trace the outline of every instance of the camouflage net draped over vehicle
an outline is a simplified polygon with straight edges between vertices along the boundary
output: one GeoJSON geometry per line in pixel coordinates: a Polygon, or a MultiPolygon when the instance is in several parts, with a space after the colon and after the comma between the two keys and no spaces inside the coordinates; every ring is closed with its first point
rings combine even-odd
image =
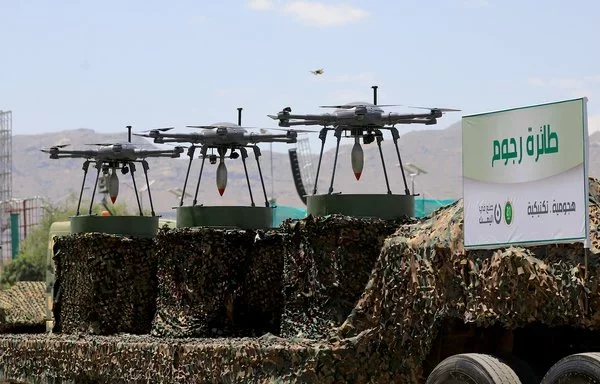
{"type": "Polygon", "coordinates": [[[369,370],[378,367],[381,356],[369,354],[362,338],[350,339],[333,343],[313,340],[283,339],[270,334],[258,338],[226,339],[221,338],[205,339],[174,339],[127,335],[116,336],[70,335],[3,335],[0,339],[0,378],[29,379],[36,383],[55,383],[54,378],[62,378],[64,382],[105,384],[166,383],[315,383],[326,384],[349,383],[388,383],[392,380],[385,371],[379,369],[379,375],[370,374],[369,370]]]}
{"type": "Polygon", "coordinates": [[[463,210],[462,201],[434,212],[431,218],[410,226],[406,233],[399,233],[387,239],[363,295],[344,324],[337,329],[340,337],[350,337],[366,331],[373,337],[373,346],[381,342],[390,352],[389,358],[398,362],[395,366],[390,363],[391,373],[399,382],[424,382],[421,362],[427,357],[443,319],[454,318],[481,326],[500,324],[510,330],[535,322],[550,326],[566,325],[591,329],[600,329],[600,296],[598,278],[600,274],[598,229],[600,222],[600,185],[596,179],[590,182],[590,229],[592,244],[589,254],[587,280],[584,267],[584,251],[582,243],[528,247],[512,247],[494,250],[465,251],[462,246],[463,210]]]}
{"type": "Polygon", "coordinates": [[[275,231],[257,231],[183,228],[159,232],[156,238],[156,245],[158,261],[158,290],[157,311],[153,322],[152,336],[191,337],[259,336],[267,332],[279,335],[280,321],[283,304],[281,291],[283,264],[283,237],[275,231]]]}
{"type": "Polygon", "coordinates": [[[46,301],[44,282],[28,282],[24,281],[15,283],[12,287],[0,291],[0,333],[35,331],[39,331],[43,329],[46,312],[44,305],[46,301]]]}
{"type": "Polygon", "coordinates": [[[156,288],[156,265],[152,239],[128,237],[96,233],[70,235],[56,238],[54,249],[55,276],[53,313],[55,319],[54,332],[71,333],[83,332],[91,334],[106,335],[123,332],[135,334],[146,334],[150,332],[152,319],[155,312],[156,288]]]}
{"type": "Polygon", "coordinates": [[[286,337],[300,336],[317,339],[327,337],[331,329],[342,324],[363,292],[373,266],[380,252],[384,240],[398,228],[400,222],[377,219],[357,218],[339,215],[320,217],[309,217],[300,221],[288,220],[281,227],[289,236],[287,236],[283,276],[284,312],[282,316],[282,325],[281,336],[286,337]]]}
{"type": "MultiPolygon", "coordinates": [[[[483,326],[498,324],[512,329],[536,322],[551,326],[566,325],[591,329],[600,329],[599,254],[600,197],[598,181],[592,180],[590,191],[590,226],[592,245],[589,254],[587,277],[583,265],[583,250],[580,243],[527,248],[515,247],[495,250],[466,252],[462,246],[463,207],[461,201],[437,211],[429,218],[399,227],[395,234],[386,239],[361,296],[342,325],[327,332],[327,338],[313,340],[268,336],[244,339],[173,339],[123,335],[110,337],[67,335],[5,335],[0,338],[0,367],[4,367],[5,374],[15,376],[44,374],[69,378],[85,375],[99,383],[151,382],[162,383],[188,382],[271,383],[277,382],[424,383],[422,363],[429,353],[443,320],[453,318],[483,326]]],[[[285,298],[296,292],[320,292],[322,300],[327,300],[326,291],[323,275],[297,271],[324,268],[311,261],[292,262],[312,254],[309,239],[299,242],[298,256],[289,257],[294,241],[311,236],[309,223],[294,229],[291,222],[285,232],[293,238],[286,239],[286,267],[282,285],[285,298]]],[[[194,330],[193,318],[181,301],[173,301],[171,318],[181,315],[187,328],[194,330]]],[[[331,316],[319,299],[305,304],[318,308],[316,317],[331,316]]],[[[178,281],[170,289],[182,290],[179,294],[192,295],[189,289],[204,285],[189,286],[178,281]]],[[[169,257],[175,262],[177,255],[188,255],[186,241],[169,257]]],[[[173,241],[185,239],[185,231],[175,231],[173,241]]],[[[180,275],[164,271],[166,282],[180,275]]],[[[239,261],[243,252],[236,250],[231,257],[239,261]]],[[[204,244],[214,255],[219,246],[204,244]]],[[[183,273],[193,276],[194,267],[189,265],[183,273]]],[[[308,325],[298,322],[298,329],[311,329],[308,325]]],[[[327,327],[336,322],[319,320],[327,327]]],[[[212,291],[221,295],[225,290],[220,288],[212,291]]],[[[198,281],[207,277],[200,273],[198,281]]]]}

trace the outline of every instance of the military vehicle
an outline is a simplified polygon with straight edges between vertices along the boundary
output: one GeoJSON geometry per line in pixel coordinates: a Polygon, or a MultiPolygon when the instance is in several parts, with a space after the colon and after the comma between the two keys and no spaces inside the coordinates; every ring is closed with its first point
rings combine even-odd
{"type": "Polygon", "coordinates": [[[163,228],[152,238],[94,232],[65,234],[53,238],[50,267],[52,294],[48,303],[53,319],[46,319],[45,307],[38,298],[44,287],[37,282],[22,283],[0,293],[0,378],[35,383],[388,383],[519,384],[600,383],[600,260],[600,180],[590,178],[586,190],[589,203],[589,248],[578,242],[475,250],[465,248],[463,199],[439,209],[423,219],[404,217],[394,220],[333,214],[286,221],[278,228],[255,230],[212,228],[163,228]]]}
{"type": "MultiPolygon", "coordinates": [[[[584,249],[573,244],[472,251],[462,249],[462,201],[438,210],[425,219],[397,222],[336,216],[291,220],[272,232],[169,229],[158,235],[154,245],[158,257],[156,307],[146,330],[136,332],[118,312],[135,303],[127,302],[125,286],[142,287],[132,276],[145,273],[142,263],[130,270],[127,281],[117,280],[114,290],[103,284],[78,290],[95,290],[95,301],[85,308],[115,306],[115,311],[95,309],[95,315],[73,319],[74,300],[54,297],[54,314],[62,315],[63,330],[35,328],[27,333],[4,326],[0,341],[0,373],[6,378],[43,382],[292,382],[529,383],[593,383],[600,379],[600,359],[598,271],[600,181],[590,181],[590,224],[592,244],[584,270],[584,249]],[[216,270],[225,274],[226,287],[212,286],[216,270]],[[175,266],[172,261],[189,259],[184,265],[175,266]],[[250,254],[240,251],[240,245],[252,248],[250,254]],[[225,273],[224,266],[237,270],[237,274],[225,273]],[[113,319],[96,318],[109,312],[113,319]]],[[[113,267],[99,269],[97,273],[108,279],[117,276],[116,266],[125,253],[107,254],[104,249],[114,250],[115,242],[135,253],[136,240],[112,235],[76,235],[55,238],[54,257],[65,269],[70,264],[55,253],[71,253],[71,258],[112,260],[113,267]],[[93,254],[75,256],[68,247],[78,242],[83,249],[96,240],[109,245],[93,254]]],[[[95,280],[99,276],[82,264],[79,273],[95,280]]],[[[8,313],[6,295],[0,297],[0,314],[8,313]]],[[[64,282],[75,277],[75,270],[59,272],[64,282]]],[[[59,235],[59,223],[52,230],[59,235]]]]}

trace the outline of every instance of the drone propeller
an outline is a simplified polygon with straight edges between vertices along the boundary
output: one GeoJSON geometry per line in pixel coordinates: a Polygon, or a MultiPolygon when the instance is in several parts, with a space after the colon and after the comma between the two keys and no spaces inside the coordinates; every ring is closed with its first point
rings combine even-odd
{"type": "Polygon", "coordinates": [[[186,127],[190,128],[207,129],[214,129],[218,128],[217,126],[201,125],[187,125],[186,127]]]}
{"type": "Polygon", "coordinates": [[[149,132],[156,131],[165,132],[174,129],[174,127],[166,127],[162,128],[158,128],[142,131],[139,132],[149,132]]]}
{"type": "Polygon", "coordinates": [[[250,127],[246,126],[230,125],[232,126],[226,125],[220,125],[216,124],[218,125],[191,125],[185,126],[189,128],[208,129],[216,129],[220,128],[233,129],[260,129],[260,127],[250,127]]]}
{"type": "Polygon", "coordinates": [[[72,145],[70,144],[60,144],[58,145],[54,145],[49,148],[62,148],[72,145]]]}
{"type": "Polygon", "coordinates": [[[454,112],[461,111],[460,109],[444,108],[435,108],[416,106],[409,106],[409,108],[423,109],[430,110],[438,110],[442,112],[454,112]]]}
{"type": "MultiPolygon", "coordinates": [[[[345,109],[351,109],[361,105],[359,104],[349,105],[345,104],[347,105],[323,105],[318,107],[322,108],[326,108],[345,109]]],[[[401,106],[403,106],[399,104],[378,104],[372,106],[381,107],[401,106]]]]}
{"type": "Polygon", "coordinates": [[[87,143],[83,145],[94,146],[110,146],[115,144],[113,143],[87,143]]]}

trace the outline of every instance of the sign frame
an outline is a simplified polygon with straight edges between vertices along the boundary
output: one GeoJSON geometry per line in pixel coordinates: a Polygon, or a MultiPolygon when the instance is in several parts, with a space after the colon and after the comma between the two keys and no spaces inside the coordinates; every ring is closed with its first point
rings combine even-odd
{"type": "MultiPolygon", "coordinates": [[[[590,245],[589,230],[589,178],[588,174],[589,162],[589,141],[587,107],[587,97],[576,98],[518,107],[467,115],[463,116],[461,122],[462,146],[462,164],[463,210],[463,246],[466,250],[503,248],[513,246],[532,246],[549,244],[570,243],[574,243],[583,242],[585,248],[589,249],[590,245]],[[518,120],[518,113],[527,114],[528,110],[536,108],[545,109],[540,113],[549,115],[553,112],[547,107],[569,103],[581,103],[581,116],[578,111],[578,121],[581,117],[582,140],[581,145],[582,145],[581,152],[583,158],[579,157],[581,161],[578,167],[582,166],[584,182],[583,189],[584,213],[584,230],[579,232],[582,236],[556,237],[542,237],[522,240],[516,239],[510,235],[493,242],[489,241],[484,241],[476,235],[470,235],[476,231],[469,232],[471,226],[477,223],[472,221],[472,213],[466,211],[473,205],[474,198],[469,197],[469,201],[465,200],[465,184],[468,182],[473,183],[464,174],[469,173],[470,177],[472,170],[480,166],[469,165],[469,172],[464,172],[466,166],[465,153],[466,142],[465,133],[465,124],[477,124],[472,121],[478,118],[490,118],[492,122],[494,118],[504,122],[508,121],[510,123],[506,130],[516,129],[512,126],[513,120],[518,120]],[[473,241],[473,237],[481,241],[473,241]],[[469,214],[469,220],[466,219],[467,213],[469,214]],[[471,239],[467,243],[467,238],[471,239]]],[[[502,191],[506,191],[509,187],[510,182],[515,183],[522,183],[529,182],[528,170],[542,168],[542,165],[533,165],[529,164],[527,169],[523,172],[510,172],[505,176],[506,180],[496,183],[502,191]]],[[[513,206],[509,198],[500,211],[501,220],[494,219],[496,222],[503,221],[509,225],[513,217],[512,210],[513,206]],[[506,214],[510,215],[505,218],[506,214]]],[[[489,126],[480,126],[474,129],[487,129],[497,135],[502,135],[503,129],[492,125],[492,123],[486,122],[489,126]]],[[[490,218],[498,215],[497,207],[493,207],[490,218]]],[[[473,155],[473,151],[469,150],[469,158],[476,157],[479,153],[473,155]]],[[[578,178],[582,177],[580,172],[572,173],[578,178]]],[[[494,147],[494,157],[492,161],[493,168],[496,153],[494,147]]],[[[579,140],[572,141],[579,146],[579,140]]],[[[470,186],[469,196],[474,188],[470,186]]],[[[548,124],[548,134],[550,134],[550,124],[548,124]]],[[[562,175],[563,173],[557,172],[553,175],[562,175]]],[[[577,213],[576,218],[580,218],[581,213],[577,213]]],[[[469,133],[474,132],[471,126],[469,133]]],[[[493,226],[488,232],[494,231],[493,226]]],[[[479,145],[491,144],[487,142],[479,145]]],[[[546,132],[546,128],[544,124],[544,132],[546,132]]],[[[506,197],[511,193],[505,193],[506,197]]],[[[519,165],[521,162],[521,158],[519,158],[519,165]]],[[[546,169],[545,172],[552,172],[546,169]]],[[[488,237],[494,237],[493,234],[488,237]]],[[[481,152],[485,150],[477,150],[481,152]]]]}

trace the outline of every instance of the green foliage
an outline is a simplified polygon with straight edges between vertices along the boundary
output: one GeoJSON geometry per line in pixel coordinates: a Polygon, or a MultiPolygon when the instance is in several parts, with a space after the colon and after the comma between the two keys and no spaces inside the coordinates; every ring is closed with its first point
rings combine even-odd
{"type": "MultiPolygon", "coordinates": [[[[75,215],[77,207],[77,196],[73,194],[63,204],[54,204],[48,201],[44,207],[44,216],[41,222],[20,244],[19,252],[16,258],[7,264],[3,266],[2,273],[0,277],[0,287],[6,287],[11,285],[18,281],[45,281],[46,256],[48,248],[50,227],[54,222],[61,221],[68,221],[70,217],[75,215]]],[[[127,211],[125,204],[119,203],[114,205],[109,203],[107,205],[113,215],[125,215],[132,214],[127,211]]],[[[96,203],[93,208],[93,214],[98,214],[107,209],[100,203],[96,203]]],[[[80,214],[86,214],[89,207],[89,202],[82,201],[80,214]]]]}

